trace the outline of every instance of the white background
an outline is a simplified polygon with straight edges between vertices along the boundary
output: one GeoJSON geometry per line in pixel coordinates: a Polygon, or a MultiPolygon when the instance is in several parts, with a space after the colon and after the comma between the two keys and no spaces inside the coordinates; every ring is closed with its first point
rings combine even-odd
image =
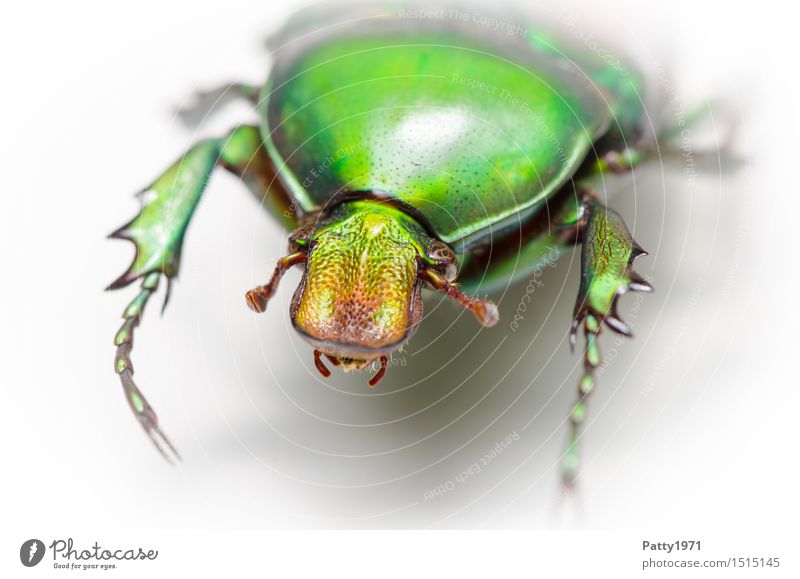
{"type": "MultiPolygon", "coordinates": [[[[146,544],[149,530],[510,528],[627,530],[635,545],[645,532],[670,538],[702,538],[720,548],[731,535],[763,545],[788,533],[798,514],[797,375],[797,95],[796,48],[789,15],[768,2],[749,9],[689,1],[540,4],[539,10],[558,25],[568,13],[580,29],[631,54],[645,71],[664,67],[683,107],[721,96],[741,125],[736,147],[749,160],[729,175],[712,169],[690,183],[677,164],[644,169],[619,184],[614,202],[650,255],[637,261],[637,270],[652,277],[657,291],[640,302],[628,296],[619,310],[632,321],[637,337],[620,344],[607,332],[600,346],[614,355],[591,402],[579,493],[564,500],[558,492],[558,464],[578,375],[579,356],[570,355],[566,335],[578,282],[576,255],[567,255],[547,276],[517,333],[507,326],[526,288],[516,285],[503,294],[500,325],[483,331],[457,308],[428,295],[428,318],[403,359],[373,393],[362,376],[336,373],[326,382],[314,372],[310,349],[292,332],[286,311],[299,274],[289,273],[266,315],[254,316],[244,305],[243,292],[264,280],[285,248],[286,235],[230,175],[216,174],[188,232],[181,274],[163,318],[151,303],[133,351],[137,379],[185,461],[171,468],[156,454],[127,409],[113,369],[112,339],[133,289],[103,294],[102,288],[129,264],[131,246],[103,238],[138,210],[132,196],[200,135],[220,134],[235,123],[254,118],[246,106],[232,106],[194,132],[181,126],[172,113],[194,90],[230,80],[261,82],[269,66],[262,39],[280,24],[295,3],[77,2],[5,7],[1,25],[3,173],[0,225],[3,271],[0,310],[2,389],[2,546],[13,559],[24,538],[69,536],[111,541],[122,531],[146,544]],[[452,480],[514,431],[518,439],[478,473],[432,501],[424,493],[452,480]]],[[[620,559],[636,568],[640,550],[624,548],[620,559]]]]}

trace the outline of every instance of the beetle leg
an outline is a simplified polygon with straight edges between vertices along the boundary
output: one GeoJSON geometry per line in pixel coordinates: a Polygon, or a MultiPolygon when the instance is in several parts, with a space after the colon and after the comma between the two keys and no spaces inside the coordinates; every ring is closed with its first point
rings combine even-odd
{"type": "Polygon", "coordinates": [[[300,214],[277,178],[276,171],[263,146],[260,130],[257,126],[243,125],[234,130],[222,144],[220,162],[225,169],[239,177],[248,187],[254,196],[271,215],[289,230],[297,228],[300,214]]]}
{"type": "Polygon", "coordinates": [[[595,170],[599,172],[610,172],[616,174],[620,174],[625,173],[631,170],[636,166],[643,162],[646,156],[646,152],[636,148],[624,148],[620,150],[613,150],[608,152],[598,159],[595,165],[595,170]]]}
{"type": "Polygon", "coordinates": [[[251,160],[257,159],[261,148],[261,141],[253,136],[258,134],[258,127],[243,126],[232,131],[228,137],[201,141],[192,147],[139,195],[142,205],[137,216],[109,237],[130,240],[135,246],[135,257],[129,268],[110,285],[107,289],[120,289],[139,279],[143,279],[141,291],[126,308],[123,317],[125,321],[115,337],[116,354],[115,369],[120,378],[127,401],[139,422],[159,451],[169,461],[180,458],[177,451],[159,428],[157,415],[133,380],[133,366],[130,358],[133,342],[133,333],[140,321],[145,306],[156,289],[162,276],[166,278],[168,299],[171,279],[178,275],[183,241],[186,231],[213,169],[220,163],[233,172],[245,176],[258,170],[251,160]]]}
{"type": "Polygon", "coordinates": [[[180,455],[170,441],[158,426],[158,417],[146,399],[133,380],[134,369],[129,356],[133,345],[133,336],[135,328],[139,325],[143,311],[151,295],[156,291],[161,275],[158,271],[147,275],[143,281],[141,291],[128,306],[123,313],[124,322],[115,337],[116,352],[115,361],[115,370],[119,376],[127,400],[130,407],[140,424],[159,452],[168,462],[173,463],[173,459],[180,460],[180,455]]]}
{"type": "MultiPolygon", "coordinates": [[[[305,251],[297,251],[279,260],[272,277],[266,285],[260,286],[248,291],[245,296],[247,303],[251,310],[257,313],[261,313],[265,311],[268,300],[273,296],[284,273],[293,266],[307,261],[308,257],[305,251]]],[[[318,351],[315,355],[318,360],[318,351]]]]}
{"type": "Polygon", "coordinates": [[[667,119],[674,114],[667,106],[659,116],[663,116],[662,120],[656,122],[657,132],[645,139],[628,139],[632,146],[621,146],[616,150],[610,150],[596,160],[593,168],[595,174],[608,173],[620,174],[628,172],[637,166],[649,161],[674,162],[685,163],[691,159],[693,169],[699,172],[717,174],[722,169],[729,167],[733,169],[740,167],[746,161],[734,148],[739,126],[739,115],[721,103],[712,101],[700,103],[684,111],[679,119],[667,119]],[[693,134],[704,132],[711,128],[718,139],[712,144],[693,143],[693,134]]]}
{"type": "Polygon", "coordinates": [[[578,328],[583,318],[590,314],[620,334],[630,336],[631,332],[617,313],[618,297],[629,291],[651,292],[653,287],[630,268],[635,258],[647,254],[632,237],[620,215],[602,204],[593,197],[588,196],[583,205],[579,224],[580,236],[582,243],[581,266],[581,281],[574,312],[574,318],[570,334],[570,342],[574,347],[578,328]]]}
{"type": "Polygon", "coordinates": [[[597,318],[592,314],[587,314],[583,321],[586,344],[583,362],[584,371],[578,386],[578,397],[570,413],[570,433],[566,450],[563,459],[563,480],[565,488],[571,488],[575,481],[578,472],[579,462],[579,441],[581,434],[580,428],[586,415],[586,410],[588,398],[595,386],[595,370],[600,365],[601,359],[600,351],[597,345],[597,337],[600,332],[600,324],[597,318]]]}
{"type": "Polygon", "coordinates": [[[470,298],[463,293],[452,283],[431,269],[425,268],[421,268],[418,275],[435,289],[444,293],[449,297],[454,299],[463,306],[468,309],[474,314],[481,324],[487,327],[494,326],[499,320],[499,313],[496,305],[492,302],[488,300],[481,300],[470,298]]]}
{"type": "Polygon", "coordinates": [[[236,82],[221,85],[211,89],[193,91],[189,103],[181,105],[176,111],[180,119],[186,126],[195,127],[199,125],[210,116],[231,102],[241,99],[246,99],[255,106],[258,102],[260,87],[236,82]]]}
{"type": "Polygon", "coordinates": [[[592,196],[587,196],[583,203],[578,224],[582,245],[581,266],[581,281],[570,334],[570,343],[572,348],[576,345],[578,328],[583,322],[586,347],[584,354],[584,372],[579,384],[578,400],[573,407],[570,417],[571,431],[567,450],[564,456],[563,475],[565,484],[570,487],[576,478],[578,467],[578,444],[580,437],[580,427],[586,415],[586,399],[593,389],[595,382],[595,369],[600,365],[600,352],[596,342],[603,323],[616,332],[629,337],[633,334],[617,313],[617,302],[619,297],[628,291],[651,292],[653,287],[630,268],[635,258],[646,253],[632,237],[620,215],[604,206],[592,196]]]}

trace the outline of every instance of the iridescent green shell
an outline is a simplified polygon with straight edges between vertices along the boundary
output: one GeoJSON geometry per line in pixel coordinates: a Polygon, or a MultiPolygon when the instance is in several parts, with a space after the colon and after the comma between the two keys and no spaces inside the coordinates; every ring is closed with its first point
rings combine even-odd
{"type": "Polygon", "coordinates": [[[547,46],[520,35],[512,36],[438,20],[403,21],[393,17],[334,27],[334,33],[307,35],[278,50],[272,73],[262,95],[264,142],[282,181],[301,213],[312,214],[346,196],[370,193],[390,197],[409,207],[438,238],[460,249],[526,221],[574,174],[596,140],[608,131],[614,117],[614,96],[590,79],[583,69],[547,46]]]}

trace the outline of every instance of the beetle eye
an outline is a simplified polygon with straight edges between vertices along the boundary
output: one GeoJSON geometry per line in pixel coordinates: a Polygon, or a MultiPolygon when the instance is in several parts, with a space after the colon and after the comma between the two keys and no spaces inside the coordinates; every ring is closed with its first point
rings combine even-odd
{"type": "Polygon", "coordinates": [[[457,265],[457,258],[455,254],[448,245],[438,240],[434,240],[428,249],[427,254],[428,259],[435,262],[434,268],[448,281],[452,281],[456,278],[458,270],[457,265]]]}
{"type": "Polygon", "coordinates": [[[288,240],[288,244],[290,252],[295,252],[308,245],[309,242],[314,231],[314,224],[307,224],[299,227],[293,231],[288,240]]]}
{"type": "Polygon", "coordinates": [[[457,275],[457,268],[456,263],[450,262],[443,267],[442,272],[444,276],[448,281],[452,281],[456,279],[457,275]]]}

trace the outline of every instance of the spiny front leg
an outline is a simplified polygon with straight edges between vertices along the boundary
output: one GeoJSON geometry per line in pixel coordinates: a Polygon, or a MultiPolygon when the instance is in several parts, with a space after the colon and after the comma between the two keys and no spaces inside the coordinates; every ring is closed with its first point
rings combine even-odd
{"type": "MultiPolygon", "coordinates": [[[[138,196],[142,202],[141,212],[132,220],[109,237],[129,240],[134,243],[136,250],[135,258],[129,269],[110,285],[108,289],[119,289],[143,277],[141,291],[126,308],[123,315],[125,321],[115,337],[116,352],[115,367],[129,405],[138,421],[160,453],[170,463],[181,457],[159,427],[157,415],[133,380],[133,367],[130,357],[133,344],[134,329],[139,325],[145,306],[157,288],[163,274],[168,280],[178,274],[182,243],[188,224],[199,201],[209,175],[216,164],[219,153],[219,143],[215,139],[199,143],[193,147],[138,196]]],[[[169,296],[169,285],[165,305],[169,296]]]]}
{"type": "Polygon", "coordinates": [[[120,378],[127,401],[138,421],[161,454],[170,462],[180,458],[175,448],[159,428],[157,415],[133,380],[133,366],[130,358],[134,331],[140,322],[145,306],[156,289],[162,277],[167,279],[167,298],[169,297],[170,281],[178,274],[183,241],[186,231],[213,169],[221,162],[229,170],[239,175],[246,174],[260,152],[261,142],[253,137],[259,133],[257,127],[242,126],[232,131],[227,138],[205,140],[192,147],[139,195],[142,205],[138,215],[124,226],[112,233],[109,237],[130,240],[135,246],[135,257],[129,268],[107,288],[120,289],[139,279],[143,280],[140,292],[127,307],[123,315],[124,323],[115,336],[116,353],[115,368],[120,378]]]}
{"type": "Polygon", "coordinates": [[[653,287],[632,270],[632,263],[638,257],[647,254],[632,237],[620,215],[590,196],[582,206],[579,224],[582,243],[581,268],[581,281],[574,312],[574,318],[570,334],[570,342],[574,347],[578,327],[583,319],[590,313],[617,332],[627,336],[631,335],[630,330],[619,317],[617,311],[618,297],[629,291],[651,292],[653,287]]]}
{"type": "Polygon", "coordinates": [[[629,337],[633,334],[617,313],[617,303],[620,296],[629,291],[650,292],[653,287],[632,270],[632,264],[635,258],[647,254],[633,239],[620,215],[604,206],[592,196],[587,196],[582,206],[579,222],[580,236],[582,240],[581,273],[581,282],[570,332],[570,344],[574,349],[577,339],[577,332],[582,322],[586,341],[586,348],[584,352],[584,373],[579,383],[578,398],[570,414],[571,432],[563,464],[563,479],[566,486],[572,486],[578,473],[580,429],[586,415],[586,402],[595,385],[595,372],[601,361],[600,351],[596,342],[603,323],[618,333],[629,337]]]}

